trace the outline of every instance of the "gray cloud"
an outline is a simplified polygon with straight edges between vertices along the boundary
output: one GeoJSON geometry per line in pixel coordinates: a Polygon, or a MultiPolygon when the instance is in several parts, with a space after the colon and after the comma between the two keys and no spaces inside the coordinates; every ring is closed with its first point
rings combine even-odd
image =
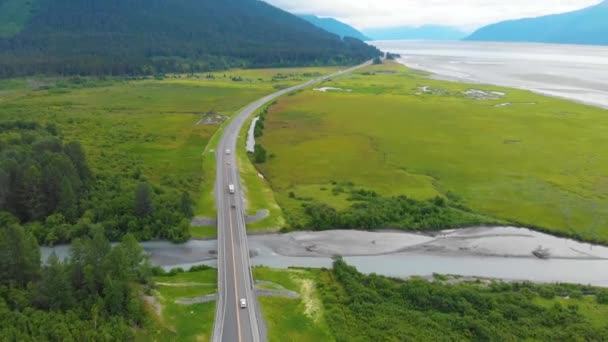
{"type": "Polygon", "coordinates": [[[312,14],[331,17],[341,20],[360,29],[376,27],[405,26],[418,26],[426,24],[439,24],[471,29],[487,24],[503,20],[566,12],[597,4],[600,0],[480,0],[462,0],[458,1],[448,0],[266,0],[266,2],[291,12],[299,14],[312,14]]]}

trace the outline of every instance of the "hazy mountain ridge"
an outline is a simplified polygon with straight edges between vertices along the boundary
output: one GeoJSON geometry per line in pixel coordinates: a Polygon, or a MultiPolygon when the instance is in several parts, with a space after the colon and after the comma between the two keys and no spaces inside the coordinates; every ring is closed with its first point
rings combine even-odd
{"type": "Polygon", "coordinates": [[[335,34],[341,37],[349,37],[356,38],[362,40],[370,40],[365,35],[358,30],[351,26],[336,19],[327,17],[328,18],[323,18],[312,15],[297,15],[301,18],[309,22],[318,27],[335,34]]]}
{"type": "Polygon", "coordinates": [[[483,27],[471,34],[466,40],[483,41],[528,42],[570,44],[608,45],[608,0],[599,4],[576,11],[539,17],[505,21],[483,27]]]}
{"type": "Polygon", "coordinates": [[[131,0],[127,1],[109,0],[32,0],[20,4],[18,0],[0,0],[0,8],[8,6],[14,7],[22,6],[24,14],[19,22],[0,21],[0,77],[34,74],[138,74],[202,71],[231,67],[254,67],[338,64],[352,64],[375,57],[379,51],[358,40],[349,38],[342,39],[284,11],[260,1],[252,0],[131,0]],[[8,29],[1,30],[5,22],[8,29]]]}
{"type": "Polygon", "coordinates": [[[363,33],[374,40],[459,40],[465,37],[468,34],[458,29],[452,27],[437,25],[425,25],[418,27],[406,26],[402,27],[384,28],[369,29],[363,30],[363,33]]]}

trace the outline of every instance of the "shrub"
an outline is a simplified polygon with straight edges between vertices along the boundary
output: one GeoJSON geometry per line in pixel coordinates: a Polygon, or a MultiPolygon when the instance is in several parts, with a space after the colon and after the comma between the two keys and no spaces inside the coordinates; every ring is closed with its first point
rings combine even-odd
{"type": "Polygon", "coordinates": [[[608,304],[608,290],[604,290],[606,289],[599,291],[600,292],[596,295],[596,299],[599,304],[608,304]]]}

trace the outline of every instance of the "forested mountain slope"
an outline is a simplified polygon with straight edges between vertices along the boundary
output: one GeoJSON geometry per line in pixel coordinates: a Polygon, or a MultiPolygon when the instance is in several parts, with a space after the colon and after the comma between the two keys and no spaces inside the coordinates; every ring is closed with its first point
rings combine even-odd
{"type": "Polygon", "coordinates": [[[263,2],[254,0],[33,0],[27,2],[12,0],[0,0],[0,9],[10,11],[11,15],[0,15],[0,77],[42,73],[51,74],[141,74],[201,71],[230,67],[255,67],[357,63],[379,54],[376,49],[352,38],[341,39],[299,18],[263,2]]]}

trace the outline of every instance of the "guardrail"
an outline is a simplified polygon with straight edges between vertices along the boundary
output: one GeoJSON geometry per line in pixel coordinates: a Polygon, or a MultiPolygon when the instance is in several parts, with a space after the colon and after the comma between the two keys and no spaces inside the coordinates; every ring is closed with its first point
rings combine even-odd
{"type": "MultiPolygon", "coordinates": [[[[225,276],[225,266],[223,265],[224,257],[223,259],[224,233],[223,229],[219,229],[224,220],[222,215],[217,215],[217,247],[217,270],[218,274],[217,287],[217,294],[216,309],[212,334],[211,341],[216,342],[221,342],[222,338],[225,315],[226,310],[225,303],[225,291],[222,290],[223,288],[225,276]]],[[[216,182],[214,191],[216,199],[218,196],[218,192],[222,189],[221,185],[216,182]]],[[[219,165],[215,165],[218,169],[216,173],[219,175],[221,166],[219,165]]],[[[215,203],[218,210],[221,205],[220,203],[215,203]]],[[[216,149],[216,159],[218,154],[216,149]]]]}
{"type": "MultiPolygon", "coordinates": [[[[240,196],[237,200],[241,201],[241,207],[244,211],[238,216],[244,229],[240,231],[241,237],[241,241],[245,248],[245,260],[244,264],[247,268],[246,273],[247,271],[249,282],[248,291],[250,295],[248,297],[254,299],[250,301],[249,309],[252,331],[252,335],[254,339],[254,342],[267,341],[266,329],[259,329],[265,326],[263,319],[260,314],[262,312],[256,308],[258,308],[257,301],[257,297],[255,291],[255,284],[252,271],[250,253],[247,235],[246,227],[245,214],[242,203],[244,199],[240,196]]],[[[239,184],[239,195],[241,195],[240,189],[243,189],[241,182],[240,173],[237,168],[237,176],[236,178],[239,184]]]]}

